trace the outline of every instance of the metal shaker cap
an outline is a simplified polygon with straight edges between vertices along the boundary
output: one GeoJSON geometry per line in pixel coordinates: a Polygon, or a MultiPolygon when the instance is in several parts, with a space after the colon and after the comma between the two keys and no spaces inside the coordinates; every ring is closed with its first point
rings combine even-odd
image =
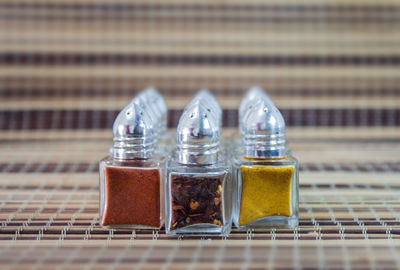
{"type": "Polygon", "coordinates": [[[147,158],[151,158],[156,147],[157,141],[154,124],[148,114],[137,104],[137,100],[133,99],[118,115],[113,124],[113,132],[114,136],[113,141],[113,146],[111,150],[113,157],[117,159],[128,159],[147,158]]]}
{"type": "Polygon", "coordinates": [[[281,158],[285,156],[286,151],[285,140],[286,130],[284,118],[280,112],[273,103],[268,101],[268,99],[259,99],[254,105],[246,114],[243,120],[242,133],[242,142],[244,150],[244,156],[250,158],[281,158]]]}
{"type": "Polygon", "coordinates": [[[255,103],[261,96],[266,95],[267,95],[261,87],[258,86],[254,86],[250,88],[244,96],[239,106],[239,117],[243,117],[245,112],[248,108],[249,104],[255,103]]]}
{"type": "Polygon", "coordinates": [[[213,164],[217,162],[220,138],[220,131],[218,123],[213,119],[207,109],[199,103],[194,103],[184,111],[179,121],[177,132],[177,161],[182,164],[201,165],[213,164]]]}
{"type": "Polygon", "coordinates": [[[156,113],[150,104],[148,98],[142,93],[137,96],[133,99],[133,102],[140,108],[144,115],[145,115],[150,118],[154,128],[153,130],[155,138],[158,139],[160,135],[160,128],[161,122],[156,113]]]}
{"type": "Polygon", "coordinates": [[[153,87],[149,87],[144,90],[144,92],[149,98],[154,108],[160,112],[161,116],[161,130],[162,132],[166,130],[167,129],[168,113],[168,109],[165,101],[161,94],[154,88],[153,87]]]}
{"type": "Polygon", "coordinates": [[[241,132],[243,120],[245,116],[246,112],[248,112],[255,103],[261,98],[269,98],[268,96],[262,88],[258,86],[252,86],[247,92],[244,96],[239,106],[238,115],[238,121],[239,129],[241,132]]]}
{"type": "Polygon", "coordinates": [[[152,119],[154,124],[157,126],[157,133],[160,134],[162,129],[162,113],[157,106],[154,101],[154,98],[149,91],[144,90],[135,97],[135,101],[136,99],[139,103],[137,104],[140,105],[146,113],[148,113],[152,119]]]}

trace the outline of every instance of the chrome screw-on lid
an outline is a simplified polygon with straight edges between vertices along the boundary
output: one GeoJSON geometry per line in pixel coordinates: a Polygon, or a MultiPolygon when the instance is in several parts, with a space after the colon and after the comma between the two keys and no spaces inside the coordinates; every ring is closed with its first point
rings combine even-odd
{"type": "Polygon", "coordinates": [[[285,156],[286,149],[285,144],[285,137],[286,131],[284,118],[280,112],[273,103],[265,99],[259,99],[249,111],[244,115],[242,130],[242,142],[244,150],[244,156],[250,158],[281,158],[285,156]]]}
{"type": "Polygon", "coordinates": [[[239,129],[241,132],[242,128],[243,120],[246,114],[258,100],[263,99],[269,99],[268,95],[265,92],[261,87],[257,86],[252,86],[247,92],[242,99],[242,100],[239,106],[238,113],[238,123],[239,129]]]}
{"type": "Polygon", "coordinates": [[[177,132],[177,161],[182,164],[200,165],[213,164],[217,162],[218,154],[219,150],[220,134],[219,124],[211,116],[209,111],[199,102],[193,104],[184,111],[179,121],[177,132]]]}
{"type": "Polygon", "coordinates": [[[157,139],[155,128],[151,119],[147,113],[138,104],[137,99],[134,99],[120,112],[114,122],[113,129],[114,137],[113,142],[113,146],[111,150],[113,157],[117,159],[128,159],[147,158],[151,158],[156,147],[157,139]]]}

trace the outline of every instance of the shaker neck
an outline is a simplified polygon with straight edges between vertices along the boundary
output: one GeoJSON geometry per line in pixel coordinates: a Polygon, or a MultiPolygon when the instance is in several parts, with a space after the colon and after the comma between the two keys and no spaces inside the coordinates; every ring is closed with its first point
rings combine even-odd
{"type": "Polygon", "coordinates": [[[285,136],[283,133],[278,135],[248,135],[243,136],[242,141],[242,146],[244,157],[248,158],[263,159],[279,159],[285,157],[287,152],[285,136]]]}
{"type": "Polygon", "coordinates": [[[212,165],[218,163],[218,157],[220,149],[219,146],[219,142],[211,145],[200,145],[202,146],[196,145],[177,145],[176,156],[176,161],[181,164],[188,165],[212,165]]]}
{"type": "Polygon", "coordinates": [[[137,138],[133,137],[133,138],[126,137],[120,138],[122,137],[114,137],[113,143],[113,147],[111,149],[111,153],[114,159],[126,160],[135,159],[148,159],[153,157],[156,146],[156,139],[149,139],[141,137],[137,138]]]}

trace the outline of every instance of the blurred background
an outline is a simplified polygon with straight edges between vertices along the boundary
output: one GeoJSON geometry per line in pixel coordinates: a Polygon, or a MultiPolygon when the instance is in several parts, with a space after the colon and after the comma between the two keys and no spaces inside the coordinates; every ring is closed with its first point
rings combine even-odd
{"type": "Polygon", "coordinates": [[[153,269],[161,264],[184,268],[188,264],[209,269],[225,263],[226,269],[268,266],[322,268],[399,268],[400,245],[390,240],[400,239],[400,2],[396,0],[229,0],[4,0],[0,0],[0,241],[0,263],[11,266],[62,268],[71,263],[88,265],[86,269],[136,263],[153,269]],[[224,241],[150,241],[171,239],[161,232],[108,231],[98,226],[98,161],[106,155],[112,142],[111,126],[117,114],[139,90],[150,85],[156,87],[163,95],[169,107],[169,127],[173,133],[183,108],[199,88],[209,88],[224,108],[224,136],[235,136],[238,105],[247,88],[257,84],[265,89],[282,112],[288,126],[287,133],[293,153],[300,161],[300,228],[293,230],[264,229],[261,233],[236,230],[224,241]]]}
{"type": "Polygon", "coordinates": [[[0,5],[0,68],[1,130],[78,129],[108,129],[117,113],[141,88],[151,85],[159,89],[165,97],[171,111],[169,125],[174,127],[184,106],[199,87],[207,87],[214,93],[225,110],[225,126],[232,127],[236,125],[236,109],[245,90],[254,84],[264,87],[282,110],[289,125],[298,127],[361,126],[365,127],[400,126],[399,96],[400,66],[400,3],[391,0],[375,1],[308,0],[302,1],[283,0],[184,1],[170,0],[148,1],[64,0],[50,1],[19,0],[11,1],[1,0],[0,5]]]}

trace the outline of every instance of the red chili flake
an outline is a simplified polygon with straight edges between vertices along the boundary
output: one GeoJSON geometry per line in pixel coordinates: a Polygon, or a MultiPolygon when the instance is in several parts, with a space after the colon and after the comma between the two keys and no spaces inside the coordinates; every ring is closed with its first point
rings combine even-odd
{"type": "Polygon", "coordinates": [[[225,175],[212,177],[208,176],[200,177],[195,177],[175,175],[171,180],[172,214],[171,222],[169,225],[170,230],[181,228],[196,224],[215,224],[213,225],[223,226],[223,209],[221,201],[222,199],[222,186],[225,175]]]}

